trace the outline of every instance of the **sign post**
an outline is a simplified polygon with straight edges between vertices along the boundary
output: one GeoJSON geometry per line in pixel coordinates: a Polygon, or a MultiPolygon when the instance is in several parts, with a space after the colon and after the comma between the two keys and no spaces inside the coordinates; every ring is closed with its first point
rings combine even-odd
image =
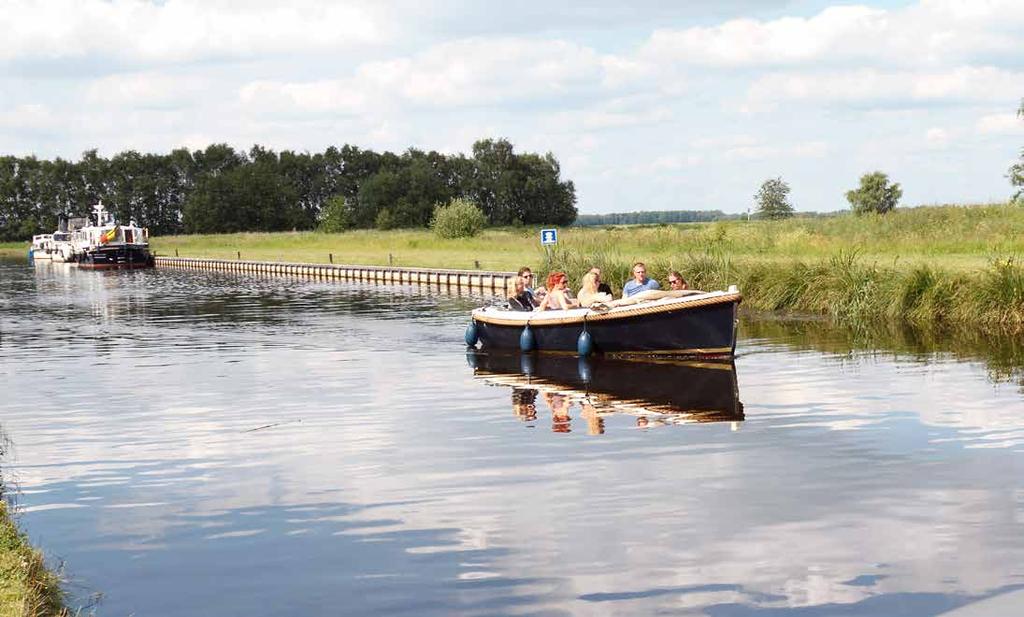
{"type": "Polygon", "coordinates": [[[547,259],[546,270],[551,271],[551,246],[557,244],[557,239],[558,233],[556,228],[548,228],[540,230],[540,239],[541,245],[545,248],[547,259]]]}

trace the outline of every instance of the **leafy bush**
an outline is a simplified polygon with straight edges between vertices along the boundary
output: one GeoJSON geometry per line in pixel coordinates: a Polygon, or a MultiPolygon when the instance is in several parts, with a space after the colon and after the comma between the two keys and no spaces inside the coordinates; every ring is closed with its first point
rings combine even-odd
{"type": "Polygon", "coordinates": [[[344,196],[340,195],[336,195],[327,201],[321,212],[320,220],[318,226],[318,231],[329,233],[336,233],[344,231],[352,227],[351,216],[344,196]]]}
{"type": "Polygon", "coordinates": [[[763,218],[774,219],[787,218],[793,216],[794,207],[788,202],[789,185],[780,178],[773,178],[764,182],[754,197],[758,212],[763,218]]]}
{"type": "Polygon", "coordinates": [[[461,198],[456,198],[443,205],[436,208],[430,223],[430,227],[439,238],[452,238],[471,237],[476,235],[485,227],[487,220],[482,211],[471,201],[461,198]]]}
{"type": "Polygon", "coordinates": [[[889,184],[888,175],[879,171],[865,174],[860,178],[860,187],[855,190],[847,191],[846,197],[855,213],[859,214],[872,213],[884,214],[895,208],[902,196],[902,189],[898,183],[889,184]]]}
{"type": "Polygon", "coordinates": [[[380,210],[375,218],[375,227],[379,230],[389,230],[398,227],[398,222],[390,209],[385,208],[385,209],[380,210]]]}

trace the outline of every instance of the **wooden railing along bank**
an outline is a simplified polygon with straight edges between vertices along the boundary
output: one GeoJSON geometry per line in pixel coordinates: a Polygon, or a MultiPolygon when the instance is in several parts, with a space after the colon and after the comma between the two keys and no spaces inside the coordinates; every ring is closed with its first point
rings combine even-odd
{"type": "Polygon", "coordinates": [[[190,258],[156,256],[156,267],[233,272],[259,275],[290,276],[369,282],[383,284],[418,284],[475,289],[503,294],[508,280],[516,274],[512,272],[469,270],[455,270],[407,267],[295,263],[190,258]]]}

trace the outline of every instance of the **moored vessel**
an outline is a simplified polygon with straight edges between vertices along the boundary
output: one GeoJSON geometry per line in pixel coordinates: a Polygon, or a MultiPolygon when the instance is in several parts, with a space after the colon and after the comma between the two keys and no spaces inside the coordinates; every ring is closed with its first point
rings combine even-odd
{"type": "Polygon", "coordinates": [[[50,234],[41,234],[33,236],[32,244],[28,254],[31,261],[43,261],[62,262],[71,261],[74,253],[71,242],[71,234],[68,230],[67,220],[62,218],[57,230],[50,234]]]}
{"type": "Polygon", "coordinates": [[[28,253],[30,261],[48,261],[52,259],[52,254],[53,234],[39,234],[33,236],[31,246],[28,253]]]}
{"type": "Polygon", "coordinates": [[[108,212],[100,202],[93,206],[93,215],[95,220],[71,233],[71,259],[82,269],[130,269],[154,267],[155,261],[149,250],[148,239],[148,229],[138,226],[133,220],[126,225],[117,223],[112,214],[108,212]]]}

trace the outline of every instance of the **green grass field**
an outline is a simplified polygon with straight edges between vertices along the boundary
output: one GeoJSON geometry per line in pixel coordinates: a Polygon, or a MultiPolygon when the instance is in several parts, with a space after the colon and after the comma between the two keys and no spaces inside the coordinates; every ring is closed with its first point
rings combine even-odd
{"type": "MultiPolygon", "coordinates": [[[[849,214],[826,218],[799,218],[782,221],[734,221],[656,226],[569,228],[560,230],[559,249],[608,261],[659,261],[673,263],[688,253],[712,251],[723,253],[738,262],[773,262],[808,261],[856,252],[861,260],[899,266],[922,265],[957,271],[985,268],[995,259],[1024,254],[1024,209],[1003,204],[968,207],[949,206],[900,209],[885,216],[857,217],[849,214]]],[[[543,267],[545,254],[539,245],[537,228],[508,228],[488,230],[473,239],[441,240],[426,230],[367,231],[327,234],[313,232],[232,234],[219,236],[179,236],[154,238],[153,245],[158,254],[171,255],[235,258],[239,251],[244,259],[326,262],[332,252],[336,263],[387,265],[390,255],[395,265],[459,268],[473,268],[478,261],[482,269],[511,270],[528,263],[535,268],[543,267]]]]}
{"type": "MultiPolygon", "coordinates": [[[[550,262],[538,242],[538,228],[494,228],[470,239],[442,240],[426,230],[373,231],[365,230],[334,234],[299,232],[157,237],[151,242],[157,254],[232,259],[325,263],[333,253],[334,263],[511,270],[527,264],[542,275],[546,269],[563,269],[576,281],[592,263],[601,266],[612,285],[621,285],[628,277],[631,264],[638,259],[646,262],[651,275],[663,281],[669,269],[677,269],[696,286],[709,289],[737,284],[744,293],[746,305],[758,309],[824,313],[842,321],[888,319],[926,326],[967,324],[987,329],[1024,330],[1024,209],[1007,203],[971,206],[940,206],[898,209],[884,216],[843,215],[775,221],[731,221],[689,224],[562,229],[550,262]]],[[[24,255],[27,244],[6,245],[10,254],[24,255]]]]}
{"type": "MultiPolygon", "coordinates": [[[[732,221],[654,226],[567,228],[560,230],[559,249],[609,260],[673,261],[685,254],[712,250],[723,253],[738,262],[773,262],[808,261],[856,252],[862,261],[893,265],[922,265],[956,271],[986,268],[994,259],[1024,254],[1024,208],[1002,204],[974,206],[941,206],[898,209],[887,215],[857,217],[849,214],[819,218],[797,218],[780,221],[732,221]]],[[[256,233],[155,237],[151,243],[158,254],[235,259],[240,252],[243,259],[327,262],[332,252],[336,263],[381,265],[389,263],[389,254],[395,265],[457,268],[474,268],[508,270],[530,263],[535,269],[543,266],[544,254],[538,242],[538,228],[493,228],[472,239],[441,240],[427,230],[355,231],[337,234],[310,232],[256,233]]],[[[0,243],[0,250],[9,256],[24,256],[28,243],[0,243]]]]}

